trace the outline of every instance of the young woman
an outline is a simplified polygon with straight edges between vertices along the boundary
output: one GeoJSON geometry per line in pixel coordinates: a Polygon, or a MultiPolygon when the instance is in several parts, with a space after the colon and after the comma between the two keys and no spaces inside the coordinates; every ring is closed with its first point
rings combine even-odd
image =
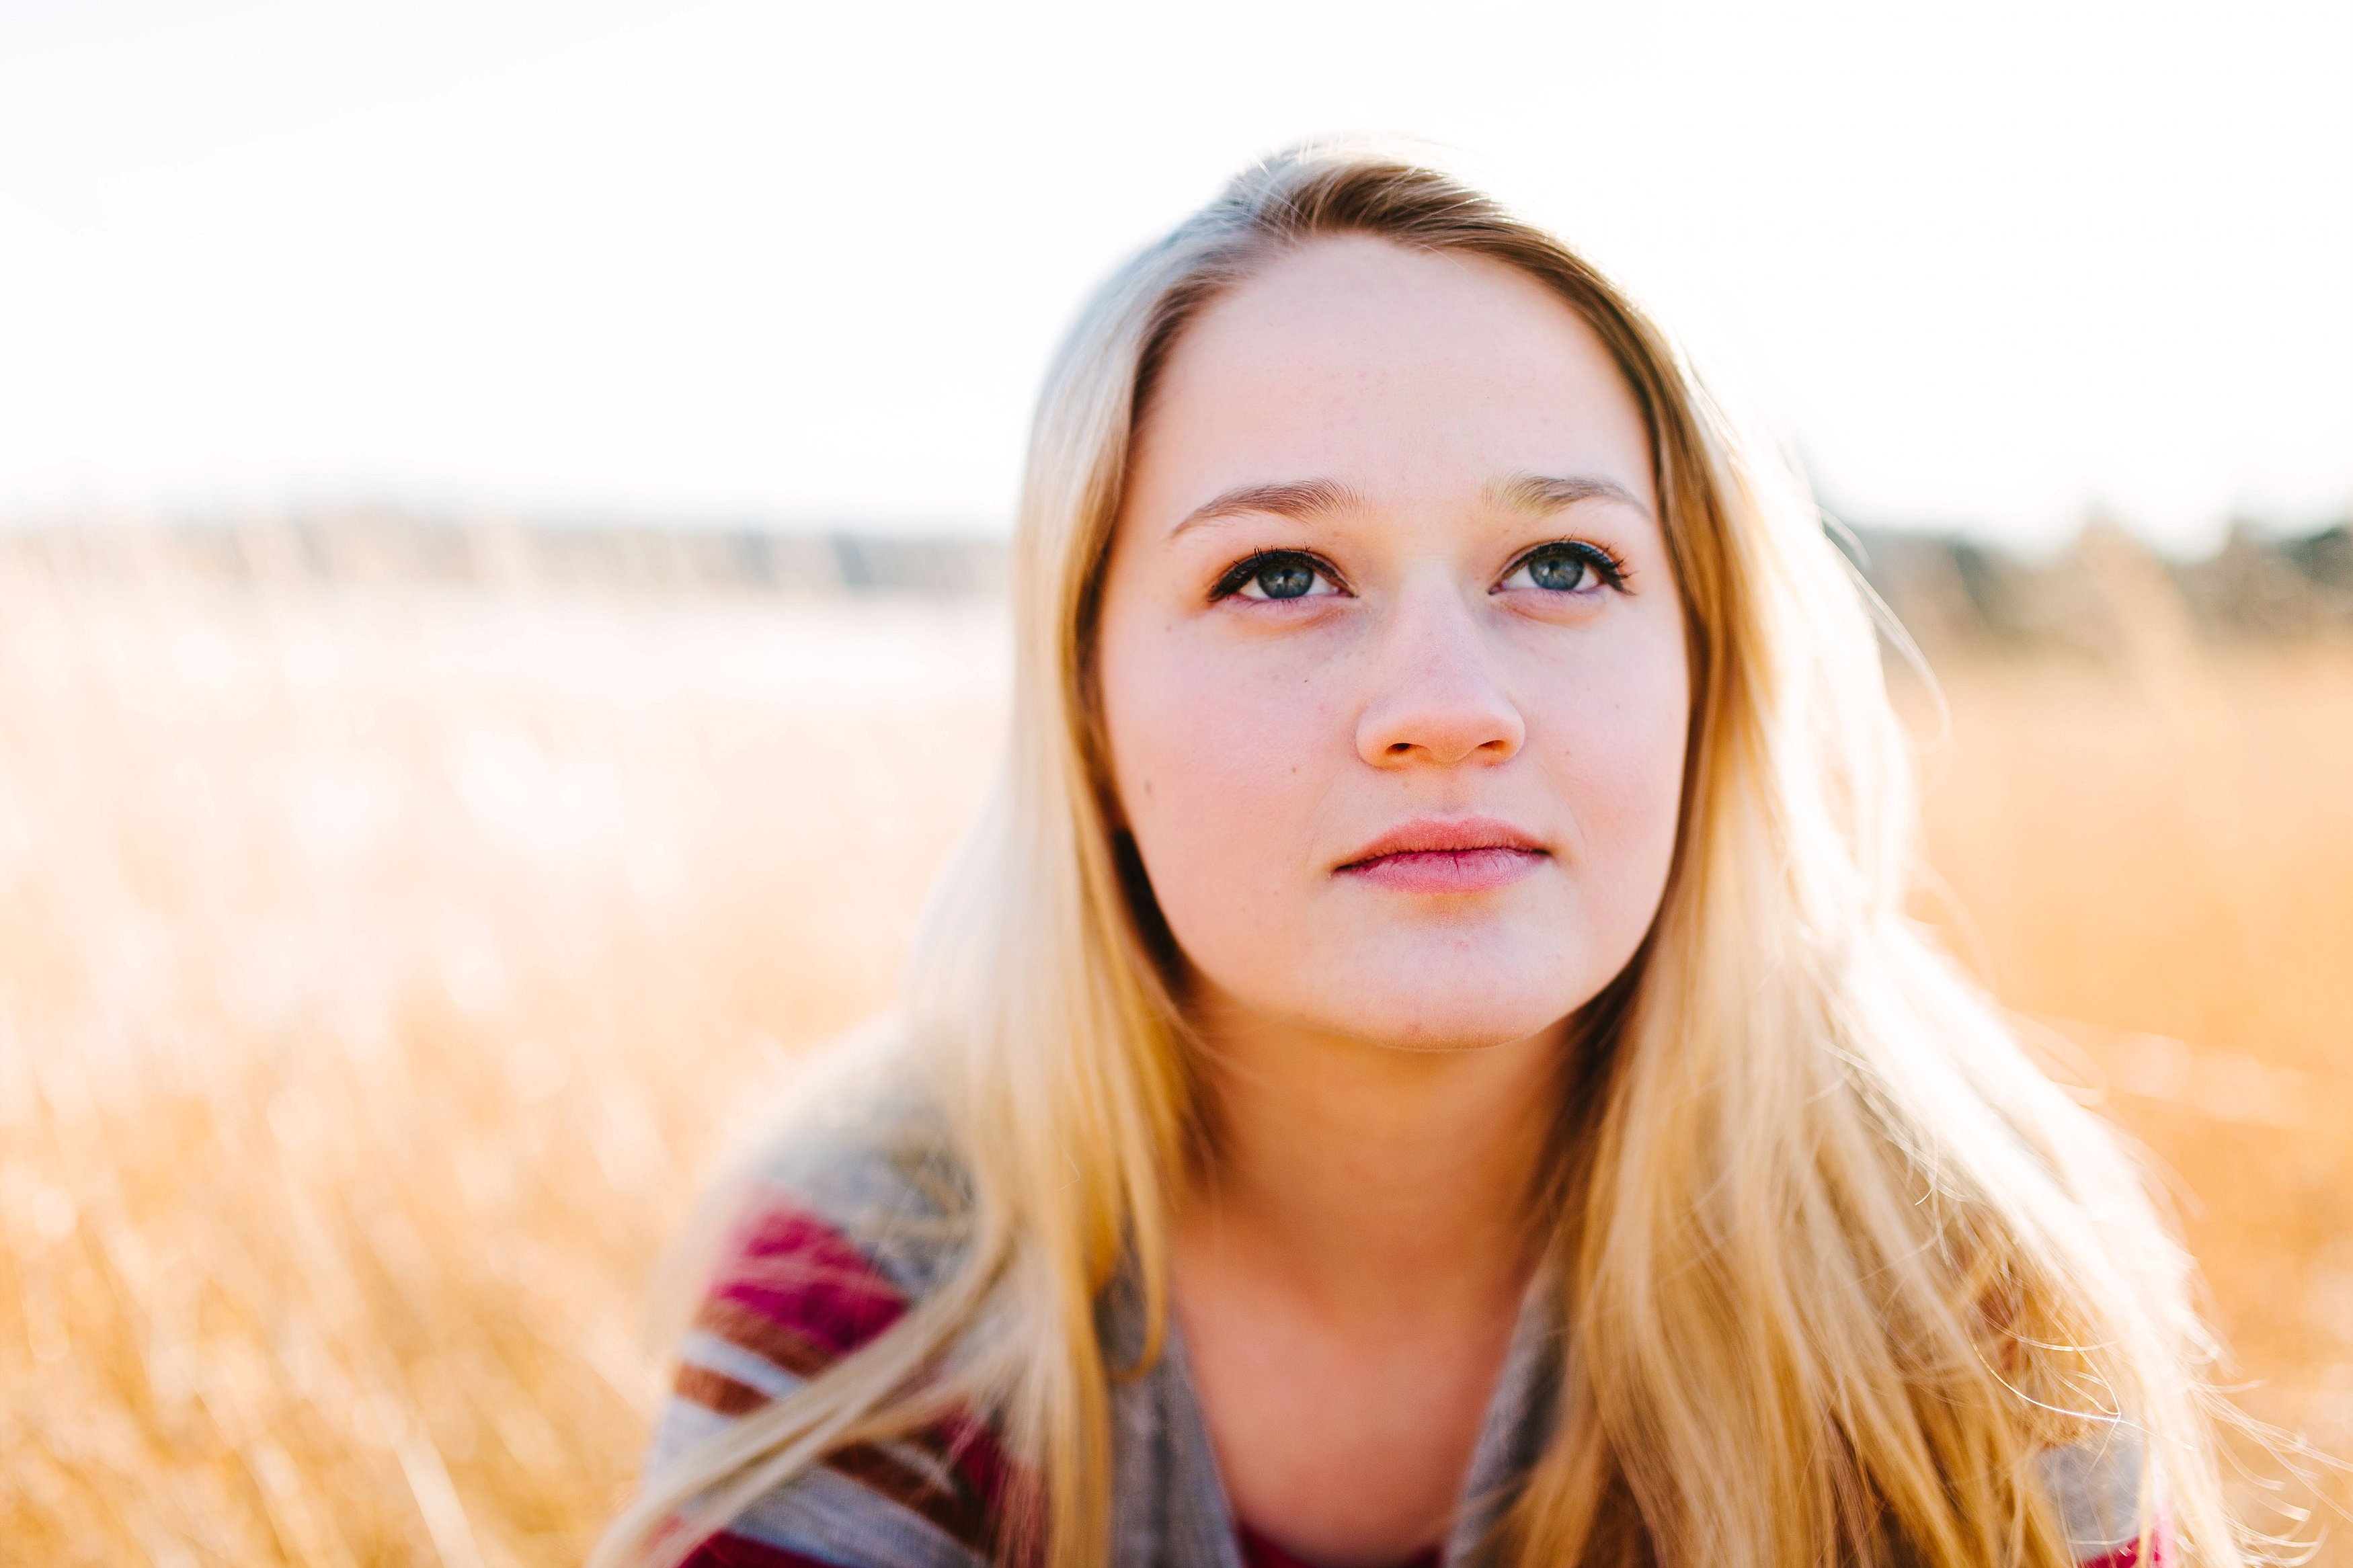
{"type": "Polygon", "coordinates": [[[1377,156],[1309,148],[1264,163],[1109,280],[1060,353],[1039,409],[1016,540],[1017,685],[1008,772],[928,921],[898,1021],[739,1184],[640,1500],[603,1547],[607,1564],[1625,1565],[2237,1563],[2201,1405],[2184,1264],[2107,1133],[2029,1065],[1997,1015],[1903,916],[1912,797],[1864,598],[1797,485],[1733,431],[1653,324],[1562,244],[1440,173],[1377,156]]]}

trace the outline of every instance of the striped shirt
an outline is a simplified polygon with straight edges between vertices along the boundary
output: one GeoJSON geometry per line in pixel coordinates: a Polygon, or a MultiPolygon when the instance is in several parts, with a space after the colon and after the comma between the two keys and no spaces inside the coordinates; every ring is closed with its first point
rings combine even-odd
{"type": "MultiPolygon", "coordinates": [[[[955,1264],[954,1246],[919,1238],[947,1234],[936,1178],[878,1152],[837,1151],[812,1173],[762,1189],[762,1203],[718,1272],[681,1347],[676,1385],[659,1422],[648,1468],[651,1472],[883,1333],[955,1264]]],[[[688,1568],[977,1568],[997,1561],[1008,1465],[988,1428],[954,1419],[902,1440],[853,1445],[755,1501],[687,1559],[688,1568]]],[[[1167,1568],[1314,1568],[1231,1515],[1173,1324],[1163,1354],[1145,1376],[1113,1384],[1114,1563],[1167,1568]]],[[[1530,1295],[1488,1409],[1453,1529],[1408,1568],[1466,1568],[1482,1561],[1486,1536],[1550,1436],[1555,1337],[1536,1293],[1530,1295]]],[[[2127,1440],[2056,1449],[2045,1457],[2044,1477],[2078,1560],[2087,1568],[2131,1568],[2138,1560],[2140,1452],[2127,1440]]],[[[1142,1348],[1143,1313],[1133,1290],[1114,1287],[1100,1309],[1106,1353],[1131,1363],[1142,1348]]]]}

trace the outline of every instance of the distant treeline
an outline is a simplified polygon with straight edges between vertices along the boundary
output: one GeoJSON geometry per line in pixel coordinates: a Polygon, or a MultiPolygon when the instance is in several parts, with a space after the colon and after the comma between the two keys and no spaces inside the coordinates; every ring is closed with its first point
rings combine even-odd
{"type": "Polygon", "coordinates": [[[737,526],[671,526],[649,522],[515,522],[459,520],[405,510],[350,510],[250,521],[164,524],[51,524],[0,530],[0,559],[68,576],[184,576],[260,587],[370,584],[667,592],[733,591],[804,597],[888,593],[957,597],[1002,592],[1007,553],[1002,541],[987,536],[737,526]]]}
{"type": "MultiPolygon", "coordinates": [[[[258,521],[142,525],[47,525],[0,530],[0,563],[67,577],[185,577],[259,588],[380,583],[625,593],[734,593],[809,598],[886,594],[961,598],[1001,594],[1008,571],[1004,542],[986,535],[629,523],[521,523],[459,521],[416,512],[356,509],[258,521]]],[[[2094,524],[2058,553],[2030,559],[1957,535],[1833,525],[1833,532],[1878,594],[1922,646],[2098,651],[2116,646],[2130,600],[2146,609],[2153,592],[2203,634],[2228,638],[2288,639],[2353,628],[2353,522],[2292,538],[2235,526],[2216,552],[2194,562],[2155,557],[2115,528],[2094,524]]]]}
{"type": "Polygon", "coordinates": [[[1883,529],[1834,529],[1834,534],[1907,631],[1926,648],[1968,645],[1988,649],[2109,651],[2130,633],[2127,622],[2156,616],[2186,621],[2200,635],[2224,640],[2290,640],[2329,632],[2353,633],[2353,524],[2340,522],[2307,535],[2280,536],[2237,524],[2215,552],[2196,561],[2158,557],[2111,525],[2094,523],[2058,553],[2030,560],[1966,537],[1883,529]]]}

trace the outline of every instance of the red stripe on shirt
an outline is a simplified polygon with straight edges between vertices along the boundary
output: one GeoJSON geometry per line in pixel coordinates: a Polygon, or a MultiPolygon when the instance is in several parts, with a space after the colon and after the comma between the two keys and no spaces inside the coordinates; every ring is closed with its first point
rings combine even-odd
{"type": "Polygon", "coordinates": [[[712,1300],[782,1326],[833,1360],[864,1346],[897,1322],[907,1310],[904,1297],[845,1235],[803,1210],[776,1205],[764,1211],[745,1232],[714,1283],[712,1300]]]}
{"type": "Polygon", "coordinates": [[[681,1563],[680,1568],[839,1568],[836,1563],[723,1531],[704,1541],[681,1563]]]}

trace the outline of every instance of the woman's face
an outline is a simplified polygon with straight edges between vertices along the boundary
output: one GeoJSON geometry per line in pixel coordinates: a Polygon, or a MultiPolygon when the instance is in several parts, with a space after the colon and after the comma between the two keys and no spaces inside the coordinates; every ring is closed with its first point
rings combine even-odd
{"type": "Polygon", "coordinates": [[[1674,843],[1689,698],[1682,611],[1662,531],[1644,420],[1605,347],[1577,313],[1521,272],[1482,258],[1343,237],[1296,248],[1219,300],[1181,333],[1142,423],[1103,584],[1096,668],[1119,807],[1202,1000],[1250,1016],[1398,1047],[1461,1048],[1523,1038],[1556,1023],[1594,996],[1634,952],[1660,901],[1674,843]]]}

